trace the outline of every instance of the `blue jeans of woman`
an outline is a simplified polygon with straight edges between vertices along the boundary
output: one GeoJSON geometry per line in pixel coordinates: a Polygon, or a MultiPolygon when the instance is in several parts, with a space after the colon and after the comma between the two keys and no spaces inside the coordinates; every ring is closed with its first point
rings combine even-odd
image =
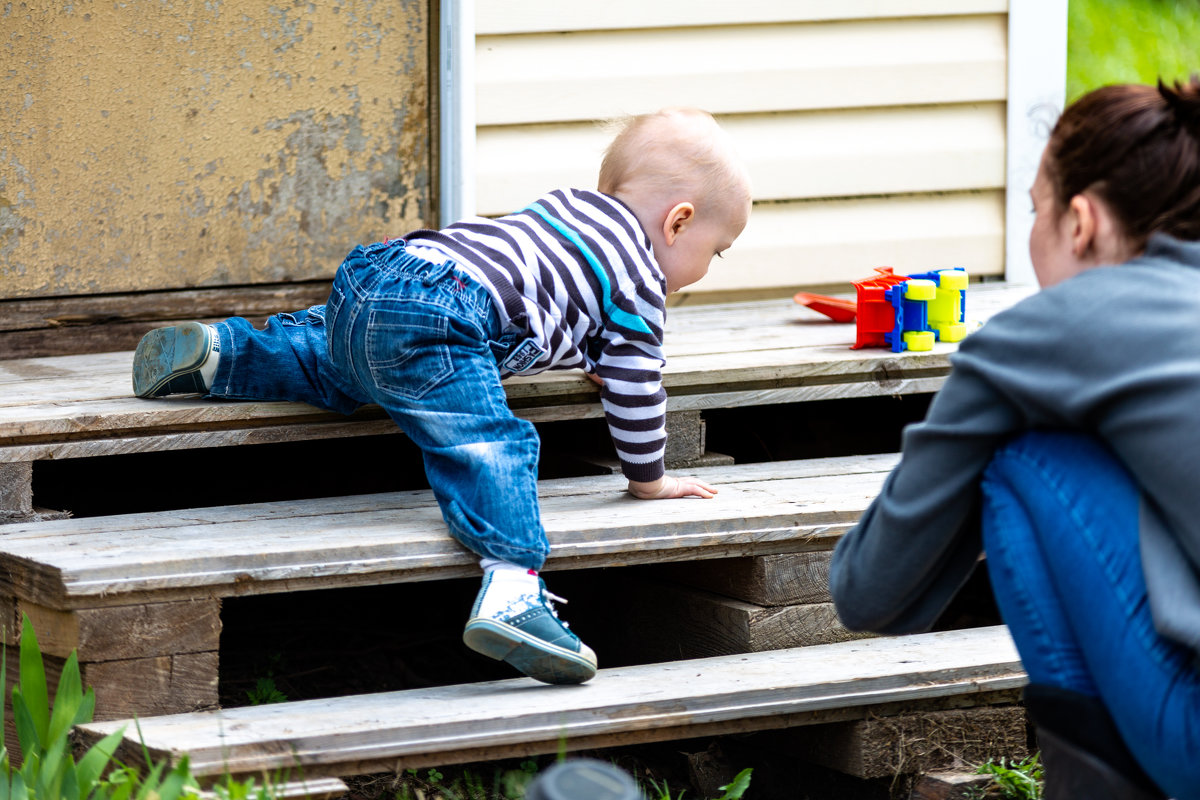
{"type": "MultiPolygon", "coordinates": [[[[346,414],[366,403],[379,404],[422,451],[427,477],[452,535],[474,553],[540,570],[549,549],[538,510],[536,482],[539,440],[534,426],[510,413],[497,364],[514,345],[516,332],[504,331],[488,291],[450,263],[434,264],[406,253],[402,241],[355,247],[338,270],[326,305],[270,318],[264,331],[237,317],[218,324],[220,359],[210,395],[217,398],[298,401],[346,414]]],[[[345,464],[335,468],[354,469],[357,465],[345,464]]]]}
{"type": "Polygon", "coordinates": [[[1136,759],[1165,792],[1178,800],[1200,799],[1200,669],[1192,652],[1157,634],[1150,615],[1138,538],[1139,489],[1117,459],[1096,440],[1079,434],[1032,432],[1000,448],[984,476],[983,534],[988,566],[996,598],[1032,682],[1076,691],[1102,700],[1136,759]]]}

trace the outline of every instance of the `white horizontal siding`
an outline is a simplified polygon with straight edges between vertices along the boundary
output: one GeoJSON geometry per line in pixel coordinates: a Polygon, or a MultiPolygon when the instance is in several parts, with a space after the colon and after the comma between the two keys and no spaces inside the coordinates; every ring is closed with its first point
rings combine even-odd
{"type": "Polygon", "coordinates": [[[477,123],[482,126],[599,119],[656,109],[666,105],[694,105],[719,113],[733,113],[1003,100],[1006,86],[1006,29],[1003,15],[825,23],[668,29],[479,37],[476,50],[477,123]]]}
{"type": "MultiPolygon", "coordinates": [[[[760,201],[1003,188],[1005,167],[1005,111],[1003,103],[991,102],[979,104],[746,115],[721,118],[721,123],[737,141],[750,170],[756,199],[760,201]]],[[[517,209],[552,186],[594,187],[600,158],[612,135],[605,127],[593,123],[488,127],[479,132],[478,208],[481,214],[496,215],[517,209]]]]}
{"type": "Polygon", "coordinates": [[[683,7],[676,4],[641,0],[607,0],[602,4],[549,0],[484,0],[478,7],[477,33],[482,35],[615,29],[748,24],[788,22],[809,22],[852,19],[1002,13],[1008,10],[1008,0],[745,0],[735,3],[724,0],[693,0],[683,7]]]}
{"type": "Polygon", "coordinates": [[[872,276],[875,266],[892,266],[901,274],[946,267],[962,267],[974,275],[1002,274],[1004,249],[1004,191],[988,191],[968,194],[893,197],[820,202],[770,203],[756,206],[746,230],[721,260],[715,260],[709,274],[687,292],[706,292],[772,288],[841,283],[872,276]]]}
{"type": "Polygon", "coordinates": [[[1006,122],[1009,0],[745,0],[739,4],[701,0],[690,5],[684,21],[676,7],[637,0],[611,0],[600,6],[542,0],[485,0],[477,5],[475,106],[476,203],[479,214],[496,215],[513,211],[554,186],[594,187],[601,155],[613,132],[601,122],[670,105],[695,105],[713,111],[736,141],[750,168],[756,202],[747,230],[704,280],[688,290],[699,295],[843,283],[870,275],[874,266],[889,265],[903,273],[959,265],[976,275],[1002,275],[1005,259],[1006,122]]]}

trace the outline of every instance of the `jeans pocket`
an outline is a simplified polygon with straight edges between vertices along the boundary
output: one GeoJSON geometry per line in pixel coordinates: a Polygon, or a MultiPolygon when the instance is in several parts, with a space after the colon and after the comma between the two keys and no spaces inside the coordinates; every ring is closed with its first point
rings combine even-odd
{"type": "Polygon", "coordinates": [[[276,315],[284,325],[293,326],[302,326],[306,325],[320,327],[325,326],[325,317],[326,307],[322,305],[314,305],[305,310],[294,312],[282,312],[276,315]]]}
{"type": "Polygon", "coordinates": [[[447,341],[448,321],[444,316],[408,310],[375,309],[370,312],[366,337],[367,362],[373,383],[380,389],[402,399],[420,400],[451,376],[454,369],[447,341]]]}

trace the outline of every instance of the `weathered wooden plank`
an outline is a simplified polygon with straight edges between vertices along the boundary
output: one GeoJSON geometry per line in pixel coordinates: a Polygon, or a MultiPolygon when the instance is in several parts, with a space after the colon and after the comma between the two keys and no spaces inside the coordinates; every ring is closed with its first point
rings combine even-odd
{"type": "Polygon", "coordinates": [[[675,104],[700,106],[716,113],[751,113],[765,110],[763,97],[770,97],[770,109],[809,109],[907,105],[1004,100],[1006,90],[1006,16],[995,14],[934,18],[730,26],[621,31],[618,36],[602,31],[477,37],[476,49],[477,124],[481,126],[601,119],[658,108],[666,96],[675,104]],[[611,55],[615,45],[623,52],[617,70],[611,55]]]}
{"type": "MultiPolygon", "coordinates": [[[[254,506],[239,510],[205,509],[3,526],[4,548],[0,555],[0,585],[22,598],[58,609],[241,594],[476,575],[476,558],[450,538],[430,492],[406,492],[340,500],[322,499],[254,506]]],[[[829,548],[855,521],[877,493],[888,470],[854,472],[850,460],[834,460],[835,475],[812,474],[812,463],[797,467],[805,477],[738,481],[738,467],[698,468],[694,473],[721,485],[717,498],[644,502],[629,496],[619,475],[544,482],[541,513],[553,549],[547,570],[829,548]],[[590,481],[590,491],[578,493],[590,481]]],[[[870,464],[881,467],[887,459],[871,459],[870,464]]]]}
{"type": "Polygon", "coordinates": [[[0,449],[0,464],[7,458],[18,460],[38,460],[93,457],[174,450],[336,439],[352,437],[401,434],[399,429],[389,418],[373,420],[363,415],[354,422],[340,422],[336,421],[241,427],[227,430],[209,430],[175,433],[144,431],[140,435],[110,436],[99,439],[70,439],[63,441],[15,445],[0,449]]]}
{"type": "Polygon", "coordinates": [[[850,632],[840,622],[832,602],[766,607],[708,592],[668,583],[648,582],[626,587],[613,606],[613,613],[629,621],[630,628],[640,631],[636,640],[627,643],[630,658],[642,661],[658,661],[767,651],[865,638],[864,634],[850,632]]]}
{"type": "Polygon", "coordinates": [[[19,359],[60,355],[132,350],[145,332],[152,327],[190,320],[212,321],[240,315],[258,326],[270,315],[283,310],[291,311],[324,302],[329,292],[328,281],[245,287],[26,299],[0,302],[0,359],[19,359]]]}
{"type": "Polygon", "coordinates": [[[30,602],[19,602],[18,612],[29,616],[43,653],[65,658],[74,650],[81,662],[117,661],[187,653],[214,652],[218,650],[221,628],[220,601],[214,598],[168,603],[154,603],[70,611],[55,610],[30,602]]]}
{"type": "Polygon", "coordinates": [[[972,772],[935,772],[921,775],[913,789],[910,800],[968,800],[979,797],[986,787],[993,782],[993,776],[989,774],[980,774],[972,772]]]}
{"type": "Polygon", "coordinates": [[[770,555],[745,558],[708,560],[691,563],[664,564],[654,570],[657,575],[673,581],[762,606],[779,606],[812,603],[826,603],[830,601],[828,570],[832,552],[825,551],[770,555]]]}
{"type": "Polygon", "coordinates": [[[673,469],[682,464],[689,464],[699,458],[705,452],[705,426],[698,411],[674,411],[667,414],[666,424],[668,440],[664,458],[668,469],[673,469]]]}
{"type": "Polygon", "coordinates": [[[32,491],[32,463],[28,461],[18,461],[13,463],[0,463],[0,523],[6,522],[31,515],[33,510],[32,491]]]}
{"type": "MultiPolygon", "coordinates": [[[[296,403],[212,402],[190,395],[151,401],[130,397],[130,352],[121,353],[0,361],[0,462],[9,463],[48,458],[79,457],[191,447],[206,447],[390,432],[395,429],[378,408],[368,406],[349,418],[296,403]]],[[[746,303],[672,308],[668,321],[664,382],[672,411],[937,390],[948,371],[953,345],[938,345],[932,353],[898,355],[883,349],[853,351],[854,325],[828,323],[787,299],[746,303]]],[[[537,422],[602,416],[597,387],[576,371],[559,371],[506,382],[510,403],[519,415],[537,422]]],[[[980,286],[967,294],[969,319],[980,322],[1027,295],[1032,289],[991,289],[980,286]]]]}
{"type": "Polygon", "coordinates": [[[219,705],[218,684],[219,655],[215,652],[185,653],[148,658],[84,663],[80,664],[83,685],[94,687],[96,694],[95,717],[96,721],[178,713],[215,708],[219,705]]]}
{"type": "Polygon", "coordinates": [[[1001,757],[1020,759],[1028,753],[1025,712],[1021,706],[1009,706],[950,710],[825,725],[818,729],[798,729],[785,732],[776,745],[804,760],[861,778],[878,778],[944,769],[964,764],[975,764],[1001,757]]]}
{"type": "MultiPolygon", "coordinates": [[[[303,766],[307,775],[342,774],[372,765],[399,768],[421,758],[453,763],[520,750],[550,752],[583,740],[596,747],[604,736],[627,741],[652,738],[657,730],[728,723],[744,730],[805,723],[803,717],[832,709],[1013,689],[1026,680],[1006,629],[999,627],[850,642],[699,660],[601,670],[593,681],[564,691],[521,679],[141,719],[141,733],[153,759],[189,754],[195,774],[245,774],[303,766]]],[[[84,736],[99,737],[122,726],[120,721],[83,726],[84,736]]],[[[130,746],[127,756],[137,759],[137,748],[130,746]]]]}
{"type": "Polygon", "coordinates": [[[700,0],[689,5],[688,14],[682,15],[667,4],[648,4],[639,0],[610,0],[601,8],[547,0],[490,0],[477,9],[477,32],[482,35],[599,29],[717,25],[836,20],[840,19],[1001,13],[1007,10],[1007,0],[845,0],[832,4],[824,0],[792,0],[786,4],[774,0],[747,0],[734,5],[722,0],[700,0]]]}

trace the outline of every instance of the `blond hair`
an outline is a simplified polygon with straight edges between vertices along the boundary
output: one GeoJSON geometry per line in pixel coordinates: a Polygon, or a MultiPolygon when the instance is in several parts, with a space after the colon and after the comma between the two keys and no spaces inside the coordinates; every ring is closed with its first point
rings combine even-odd
{"type": "Polygon", "coordinates": [[[749,200],[749,184],[745,169],[737,155],[731,139],[708,112],[694,108],[670,108],[625,119],[619,132],[607,148],[601,165],[598,183],[599,191],[616,196],[635,187],[676,195],[679,200],[722,205],[730,202],[743,203],[749,200]]]}

